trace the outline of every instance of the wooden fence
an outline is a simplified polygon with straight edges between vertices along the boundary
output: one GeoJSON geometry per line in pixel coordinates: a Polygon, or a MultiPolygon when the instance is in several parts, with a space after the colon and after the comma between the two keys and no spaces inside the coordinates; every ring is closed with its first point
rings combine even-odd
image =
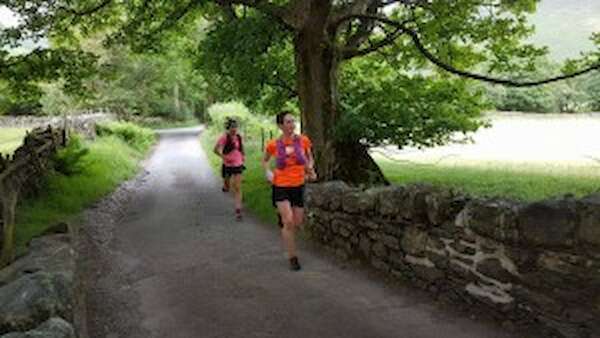
{"type": "Polygon", "coordinates": [[[38,127],[26,135],[22,145],[16,150],[12,156],[5,156],[0,153],[0,201],[1,205],[0,214],[0,269],[14,261],[15,253],[15,211],[18,200],[22,193],[29,190],[36,190],[46,173],[51,158],[58,148],[65,144],[65,133],[60,129],[49,126],[45,129],[38,127]]]}

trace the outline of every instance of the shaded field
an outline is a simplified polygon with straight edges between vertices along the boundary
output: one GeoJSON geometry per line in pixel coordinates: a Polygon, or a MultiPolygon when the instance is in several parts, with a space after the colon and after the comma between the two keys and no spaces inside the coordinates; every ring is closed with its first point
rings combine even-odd
{"type": "Polygon", "coordinates": [[[416,183],[427,183],[437,186],[452,188],[479,197],[498,197],[509,198],[524,201],[533,201],[561,195],[570,194],[579,197],[596,192],[600,192],[600,170],[596,167],[585,167],[518,165],[504,164],[494,162],[485,164],[480,162],[476,165],[436,165],[424,163],[398,162],[389,160],[376,155],[375,159],[382,169],[386,177],[392,182],[397,184],[416,183]]]}
{"type": "Polygon", "coordinates": [[[558,195],[569,194],[580,196],[600,191],[600,138],[600,113],[572,115],[552,114],[492,113],[486,116],[492,126],[471,135],[472,141],[427,149],[408,148],[400,150],[389,147],[372,149],[372,154],[390,181],[397,183],[423,182],[456,188],[477,196],[500,196],[523,200],[535,200],[558,195]]]}

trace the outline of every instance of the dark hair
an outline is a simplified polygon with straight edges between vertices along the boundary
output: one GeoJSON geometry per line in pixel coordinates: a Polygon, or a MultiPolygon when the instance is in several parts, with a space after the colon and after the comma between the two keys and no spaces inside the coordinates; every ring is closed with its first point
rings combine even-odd
{"type": "Polygon", "coordinates": [[[225,122],[225,129],[228,130],[232,128],[236,128],[238,125],[237,120],[236,120],[233,118],[228,117],[225,122]]]}
{"type": "Polygon", "coordinates": [[[292,113],[291,111],[280,111],[276,116],[276,122],[279,126],[280,125],[284,123],[284,117],[289,114],[293,114],[292,113]]]}

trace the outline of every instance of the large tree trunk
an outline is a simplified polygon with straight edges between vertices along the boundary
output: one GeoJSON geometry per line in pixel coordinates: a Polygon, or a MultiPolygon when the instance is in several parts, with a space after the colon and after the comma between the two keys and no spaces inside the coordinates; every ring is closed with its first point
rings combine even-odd
{"type": "Polygon", "coordinates": [[[337,99],[337,76],[338,60],[333,43],[333,34],[326,30],[330,7],[329,1],[314,0],[306,17],[303,27],[296,32],[294,43],[295,47],[295,58],[297,73],[297,85],[302,114],[302,121],[303,131],[312,139],[317,172],[321,180],[330,180],[339,179],[351,184],[383,184],[387,183],[379,168],[369,155],[366,148],[356,140],[348,140],[338,141],[334,140],[334,131],[336,124],[340,117],[337,99]]]}

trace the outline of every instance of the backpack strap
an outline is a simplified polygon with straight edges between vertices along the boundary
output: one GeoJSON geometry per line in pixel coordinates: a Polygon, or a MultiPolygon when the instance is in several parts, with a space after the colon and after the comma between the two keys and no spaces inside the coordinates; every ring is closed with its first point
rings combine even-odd
{"type": "Polygon", "coordinates": [[[307,162],[306,161],[301,144],[301,139],[299,136],[295,136],[294,139],[294,149],[296,157],[296,161],[298,165],[303,165],[307,162]]]}
{"type": "Polygon", "coordinates": [[[242,138],[240,134],[235,134],[237,135],[238,143],[238,150],[243,154],[244,154],[244,150],[243,145],[242,138]]]}
{"type": "Polygon", "coordinates": [[[285,168],[286,164],[286,160],[287,154],[286,156],[285,146],[281,138],[276,139],[277,150],[276,165],[278,169],[282,169],[285,168]]]}
{"type": "Polygon", "coordinates": [[[229,133],[226,133],[226,135],[227,139],[223,149],[223,154],[228,154],[234,150],[237,149],[243,154],[243,150],[242,139],[240,135],[236,133],[238,144],[237,148],[232,138],[229,133]]]}
{"type": "MultiPolygon", "coordinates": [[[[277,168],[281,169],[285,168],[287,156],[285,148],[286,148],[281,138],[278,138],[276,142],[277,146],[277,159],[276,157],[277,164],[277,168]]],[[[301,138],[296,135],[293,140],[294,153],[296,158],[296,163],[303,166],[306,162],[301,143],[301,138]]]]}

